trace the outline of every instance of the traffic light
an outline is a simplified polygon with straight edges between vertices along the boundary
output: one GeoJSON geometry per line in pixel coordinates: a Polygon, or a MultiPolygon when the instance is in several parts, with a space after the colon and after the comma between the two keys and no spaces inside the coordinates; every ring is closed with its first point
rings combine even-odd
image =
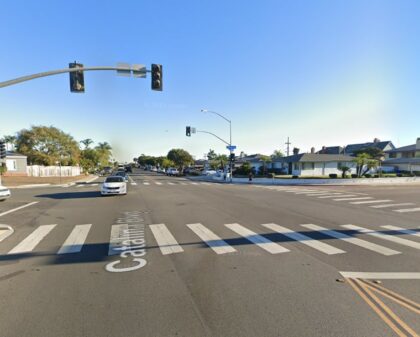
{"type": "Polygon", "coordinates": [[[162,81],[162,65],[156,64],[152,64],[151,67],[151,78],[152,80],[151,85],[151,89],[154,90],[158,91],[162,91],[163,84],[162,81]]]}
{"type": "Polygon", "coordinates": [[[232,153],[230,155],[230,160],[231,162],[235,161],[235,155],[236,154],[232,153]]]}
{"type": "Polygon", "coordinates": [[[186,128],[186,136],[190,137],[191,135],[191,128],[192,127],[188,126],[186,128]]]}
{"type": "MultiPolygon", "coordinates": [[[[71,92],[76,93],[83,93],[85,92],[84,79],[84,75],[83,71],[76,71],[74,72],[70,72],[70,88],[71,92]]],[[[83,68],[83,64],[78,63],[74,62],[69,64],[69,68],[83,68]]]]}
{"type": "Polygon", "coordinates": [[[2,140],[0,140],[0,159],[4,159],[6,156],[6,149],[5,142],[2,140]]]}

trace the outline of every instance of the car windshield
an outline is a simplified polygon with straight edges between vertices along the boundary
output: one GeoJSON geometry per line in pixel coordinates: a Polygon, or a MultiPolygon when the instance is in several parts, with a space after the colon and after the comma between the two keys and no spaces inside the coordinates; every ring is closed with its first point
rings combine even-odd
{"type": "Polygon", "coordinates": [[[105,181],[107,183],[120,182],[124,182],[124,179],[121,177],[114,176],[112,177],[107,177],[105,181]]]}
{"type": "Polygon", "coordinates": [[[420,337],[420,0],[126,0],[122,1],[86,0],[59,1],[0,0],[0,283],[0,337],[215,337],[420,337]]]}

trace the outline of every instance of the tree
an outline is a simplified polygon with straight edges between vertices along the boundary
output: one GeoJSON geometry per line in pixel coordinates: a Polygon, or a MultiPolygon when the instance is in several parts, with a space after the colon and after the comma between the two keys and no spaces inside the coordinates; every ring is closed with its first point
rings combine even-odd
{"type": "Polygon", "coordinates": [[[167,158],[172,161],[183,171],[184,167],[194,162],[194,161],[191,155],[186,151],[182,149],[173,149],[168,152],[167,158]]]}
{"type": "Polygon", "coordinates": [[[210,149],[207,155],[208,160],[211,160],[209,161],[216,159],[217,155],[214,150],[210,149]]]}
{"type": "Polygon", "coordinates": [[[357,175],[359,178],[362,174],[363,167],[365,166],[370,158],[370,156],[366,153],[359,153],[353,161],[355,162],[357,166],[356,169],[357,175]]]}
{"type": "Polygon", "coordinates": [[[82,143],[85,147],[85,149],[88,149],[89,147],[93,142],[93,140],[89,138],[85,139],[79,142],[82,143]]]}
{"type": "Polygon", "coordinates": [[[270,156],[262,155],[261,154],[260,159],[263,162],[262,175],[265,175],[266,173],[266,167],[268,162],[271,162],[271,158],[270,156]]]}
{"type": "Polygon", "coordinates": [[[343,166],[338,169],[341,171],[342,171],[342,178],[345,178],[346,177],[346,173],[350,170],[350,168],[346,166],[343,166]]]}
{"type": "Polygon", "coordinates": [[[111,160],[112,154],[112,147],[106,142],[102,142],[104,143],[98,143],[98,144],[95,148],[95,149],[98,153],[99,157],[99,161],[100,165],[105,166],[109,164],[111,160]]]}
{"type": "Polygon", "coordinates": [[[17,133],[16,145],[17,151],[28,157],[28,162],[32,164],[45,165],[55,165],[57,161],[64,165],[76,165],[79,161],[80,153],[79,144],[72,136],[53,126],[32,126],[31,129],[24,129],[17,133]]]}
{"type": "Polygon", "coordinates": [[[164,158],[162,162],[161,167],[165,168],[166,169],[172,167],[176,166],[174,165],[176,164],[172,161],[166,158],[164,158]]]}
{"type": "Polygon", "coordinates": [[[274,150],[273,154],[271,156],[272,159],[277,159],[283,157],[284,157],[284,155],[282,151],[280,150],[274,150]]]}
{"type": "Polygon", "coordinates": [[[100,155],[96,149],[91,149],[87,148],[81,152],[81,156],[80,163],[81,167],[83,168],[85,172],[90,172],[97,168],[98,164],[100,164],[100,155]]]}
{"type": "Polygon", "coordinates": [[[356,155],[363,154],[363,153],[368,155],[369,157],[377,160],[381,160],[383,158],[384,154],[384,152],[380,149],[376,147],[367,147],[354,151],[355,156],[356,155]]]}
{"type": "Polygon", "coordinates": [[[3,139],[6,144],[6,150],[12,151],[14,148],[16,144],[17,137],[13,135],[5,135],[3,138],[3,139]]]}
{"type": "Polygon", "coordinates": [[[364,172],[361,174],[364,175],[369,171],[372,169],[377,168],[379,164],[379,161],[375,159],[368,159],[366,163],[366,168],[364,172]]]}

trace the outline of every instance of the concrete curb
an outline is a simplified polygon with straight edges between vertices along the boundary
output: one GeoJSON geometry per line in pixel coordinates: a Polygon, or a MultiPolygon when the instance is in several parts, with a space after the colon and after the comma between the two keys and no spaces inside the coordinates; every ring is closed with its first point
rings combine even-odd
{"type": "Polygon", "coordinates": [[[45,183],[41,184],[33,184],[23,185],[8,187],[6,188],[13,189],[17,189],[32,188],[52,186],[54,186],[49,183],[45,183]]]}
{"type": "MultiPolygon", "coordinates": [[[[233,184],[272,185],[286,186],[291,185],[336,185],[347,186],[351,185],[368,186],[395,185],[420,184],[420,177],[398,177],[394,178],[370,178],[348,179],[283,179],[257,178],[253,178],[252,182],[249,182],[248,178],[233,178],[233,184]]],[[[203,177],[188,177],[188,179],[202,181],[218,183],[229,183],[229,181],[224,181],[222,177],[208,176],[203,177]]]]}

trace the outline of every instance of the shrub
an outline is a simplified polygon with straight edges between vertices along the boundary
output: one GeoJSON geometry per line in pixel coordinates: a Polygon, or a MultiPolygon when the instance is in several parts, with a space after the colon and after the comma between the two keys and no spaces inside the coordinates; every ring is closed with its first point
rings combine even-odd
{"type": "Polygon", "coordinates": [[[335,179],[339,176],[337,174],[333,173],[328,175],[330,176],[329,177],[333,179],[335,179]]]}
{"type": "Polygon", "coordinates": [[[364,175],[366,178],[371,178],[371,174],[367,173],[364,175]]]}
{"type": "Polygon", "coordinates": [[[351,174],[351,177],[354,178],[358,178],[358,175],[356,174],[351,174]]]}
{"type": "Polygon", "coordinates": [[[375,174],[374,177],[375,178],[379,178],[379,174],[375,174]]]}
{"type": "Polygon", "coordinates": [[[294,175],[293,174],[292,179],[298,179],[299,177],[300,176],[294,175]]]}

